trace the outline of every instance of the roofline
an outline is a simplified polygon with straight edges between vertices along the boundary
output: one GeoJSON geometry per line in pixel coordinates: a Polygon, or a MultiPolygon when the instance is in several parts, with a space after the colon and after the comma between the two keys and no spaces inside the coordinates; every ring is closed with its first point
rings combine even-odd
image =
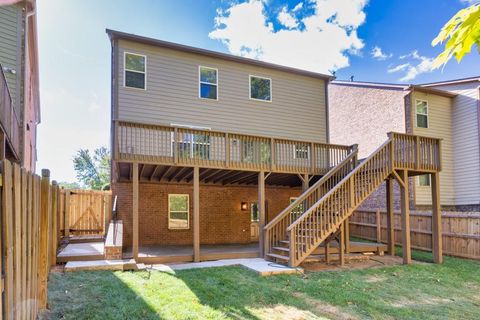
{"type": "Polygon", "coordinates": [[[420,85],[411,85],[406,89],[413,92],[416,91],[426,93],[433,94],[450,98],[456,97],[458,94],[447,91],[436,89],[431,88],[427,87],[424,87],[420,85]]]}
{"type": "Polygon", "coordinates": [[[368,87],[385,88],[390,89],[394,89],[403,90],[408,89],[409,85],[405,85],[389,83],[371,82],[348,81],[345,80],[335,80],[331,82],[332,84],[349,86],[368,87]]]}
{"type": "Polygon", "coordinates": [[[336,77],[328,75],[276,64],[270,63],[248,58],[233,55],[204,49],[180,44],[166,41],[137,35],[114,30],[108,29],[107,27],[106,31],[111,41],[119,39],[123,39],[159,47],[161,47],[186,52],[232,61],[240,63],[252,65],[297,74],[310,77],[324,79],[322,80],[332,81],[336,77]]]}
{"type": "Polygon", "coordinates": [[[476,82],[476,81],[480,82],[480,76],[477,76],[473,77],[461,78],[457,79],[444,81],[434,82],[422,84],[420,85],[426,87],[431,86],[435,86],[444,85],[461,83],[472,82],[476,82]]]}

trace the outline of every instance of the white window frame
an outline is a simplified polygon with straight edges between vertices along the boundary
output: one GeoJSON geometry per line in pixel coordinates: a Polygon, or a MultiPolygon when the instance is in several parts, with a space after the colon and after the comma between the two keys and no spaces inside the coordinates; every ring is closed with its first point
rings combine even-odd
{"type": "Polygon", "coordinates": [[[420,184],[420,180],[421,176],[418,176],[417,179],[417,186],[422,187],[428,188],[431,187],[431,178],[430,174],[426,174],[424,175],[428,177],[428,183],[429,184],[425,185],[420,184]]]}
{"type": "Polygon", "coordinates": [[[257,201],[254,201],[250,202],[250,222],[259,222],[260,218],[258,206],[258,202],[257,201]],[[252,213],[253,207],[256,203],[257,209],[257,220],[252,220],[252,213]]]}
{"type": "Polygon", "coordinates": [[[198,83],[199,81],[198,90],[198,97],[203,100],[216,101],[220,100],[219,99],[219,84],[218,86],[219,78],[219,73],[217,68],[199,65],[198,70],[198,83]],[[201,86],[202,84],[211,85],[215,85],[216,89],[216,99],[207,98],[201,97],[201,86]],[[201,70],[202,68],[206,69],[215,70],[216,72],[216,82],[215,84],[201,81],[201,70]]]}
{"type": "Polygon", "coordinates": [[[250,74],[249,77],[249,82],[248,86],[249,94],[249,99],[255,101],[266,102],[270,102],[270,104],[273,100],[273,94],[272,92],[273,82],[271,78],[260,76],[250,74]],[[252,77],[269,80],[270,84],[270,100],[266,100],[254,98],[252,98],[251,93],[251,81],[252,77]]]}
{"type": "Polygon", "coordinates": [[[309,160],[310,158],[310,149],[311,149],[309,145],[305,144],[305,146],[307,149],[307,158],[305,158],[297,157],[297,150],[301,150],[296,148],[300,145],[299,144],[295,144],[294,146],[293,153],[293,157],[294,159],[305,160],[309,160]]]}
{"type": "Polygon", "coordinates": [[[429,104],[427,100],[416,99],[415,102],[415,124],[416,128],[424,129],[428,129],[429,127],[429,104]],[[419,127],[418,124],[418,119],[417,115],[422,115],[426,116],[427,120],[427,126],[425,127],[419,127]],[[425,102],[426,104],[426,110],[427,110],[426,114],[422,113],[418,113],[417,107],[417,103],[419,102],[425,102]]]}
{"type": "Polygon", "coordinates": [[[123,82],[123,86],[126,88],[146,91],[147,89],[147,57],[148,56],[137,53],[124,51],[124,67],[123,82]],[[145,71],[143,72],[135,70],[131,70],[126,68],[126,55],[128,54],[143,57],[145,60],[145,71]],[[144,88],[138,88],[134,87],[126,86],[126,73],[127,71],[132,72],[143,74],[144,74],[145,79],[144,84],[144,88]]]}
{"type": "MultiPolygon", "coordinates": [[[[190,228],[190,205],[189,194],[168,194],[168,229],[171,230],[189,230],[190,228]],[[171,212],[170,209],[170,198],[174,196],[186,196],[187,198],[187,227],[185,228],[179,228],[171,227],[170,222],[171,218],[170,217],[171,212]]],[[[181,212],[179,211],[173,211],[176,212],[181,212]]]]}

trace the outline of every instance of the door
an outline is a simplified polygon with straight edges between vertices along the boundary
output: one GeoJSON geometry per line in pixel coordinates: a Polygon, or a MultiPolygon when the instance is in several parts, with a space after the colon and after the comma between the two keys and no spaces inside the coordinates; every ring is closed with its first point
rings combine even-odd
{"type": "MultiPolygon", "coordinates": [[[[250,207],[251,229],[251,242],[258,242],[259,240],[259,217],[258,204],[256,201],[250,203],[250,207]]],[[[266,225],[269,221],[268,216],[268,203],[269,202],[265,201],[265,223],[266,225]]]]}

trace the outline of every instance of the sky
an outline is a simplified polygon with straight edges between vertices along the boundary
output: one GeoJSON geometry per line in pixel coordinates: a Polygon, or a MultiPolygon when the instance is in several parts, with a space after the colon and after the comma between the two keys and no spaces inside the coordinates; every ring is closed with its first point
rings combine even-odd
{"type": "Polygon", "coordinates": [[[432,70],[432,61],[442,50],[442,46],[432,47],[431,43],[441,28],[456,12],[478,0],[262,0],[233,1],[219,0],[132,1],[118,0],[37,0],[41,110],[41,123],[38,130],[38,170],[50,168],[54,180],[72,182],[76,180],[72,159],[79,148],[93,149],[102,146],[109,146],[110,114],[110,43],[105,32],[106,28],[222,52],[234,54],[322,73],[335,73],[337,79],[346,80],[353,76],[356,81],[404,83],[422,83],[480,75],[480,56],[476,52],[466,56],[462,62],[451,61],[442,69],[432,70]]]}

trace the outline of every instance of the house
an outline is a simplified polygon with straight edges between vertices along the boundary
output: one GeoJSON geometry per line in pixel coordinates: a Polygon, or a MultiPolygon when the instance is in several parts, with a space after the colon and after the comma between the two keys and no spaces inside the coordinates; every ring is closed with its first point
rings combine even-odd
{"type": "MultiPolygon", "coordinates": [[[[478,107],[479,77],[423,85],[407,85],[342,81],[333,81],[329,87],[329,99],[330,133],[332,142],[338,143],[359,142],[359,157],[364,157],[373,151],[381,136],[387,132],[394,131],[418,135],[438,137],[442,139],[442,169],[440,176],[441,203],[444,210],[467,211],[480,211],[480,167],[478,107]],[[344,130],[345,126],[354,128],[354,130],[344,130]],[[355,117],[345,117],[350,114],[355,114],[355,117]]],[[[412,189],[411,206],[421,210],[431,206],[431,182],[429,176],[418,176],[411,183],[412,189]]],[[[363,205],[372,209],[385,205],[378,198],[383,199],[384,190],[380,189],[363,205]]]]}
{"type": "MultiPolygon", "coordinates": [[[[128,248],[124,255],[144,263],[211,260],[237,257],[262,257],[296,266],[312,255],[324,253],[327,260],[330,252],[338,252],[342,264],[345,253],[359,251],[348,240],[348,217],[383,181],[400,180],[402,187],[402,203],[408,203],[408,175],[430,174],[433,182],[434,225],[438,226],[438,173],[440,169],[440,143],[438,139],[395,133],[383,134],[384,139],[364,163],[357,163],[357,145],[330,144],[328,84],[333,78],[325,75],[107,29],[112,48],[111,91],[112,194],[116,197],[116,218],[123,222],[123,242],[128,248]],[[330,242],[338,244],[333,249],[330,242]]],[[[436,261],[441,263],[441,239],[439,227],[434,233],[436,261]]],[[[402,205],[406,230],[408,231],[408,206],[402,205]]],[[[405,248],[409,248],[409,232],[404,233],[405,248]]],[[[404,262],[410,263],[409,249],[405,250],[404,262]]],[[[388,249],[393,252],[393,235],[388,249]]]]}
{"type": "Polygon", "coordinates": [[[27,1],[11,1],[9,5],[0,6],[0,91],[1,95],[0,102],[0,159],[9,159],[19,163],[30,171],[34,171],[37,158],[36,145],[37,126],[40,121],[40,111],[38,61],[36,18],[36,4],[34,0],[27,1]]]}

